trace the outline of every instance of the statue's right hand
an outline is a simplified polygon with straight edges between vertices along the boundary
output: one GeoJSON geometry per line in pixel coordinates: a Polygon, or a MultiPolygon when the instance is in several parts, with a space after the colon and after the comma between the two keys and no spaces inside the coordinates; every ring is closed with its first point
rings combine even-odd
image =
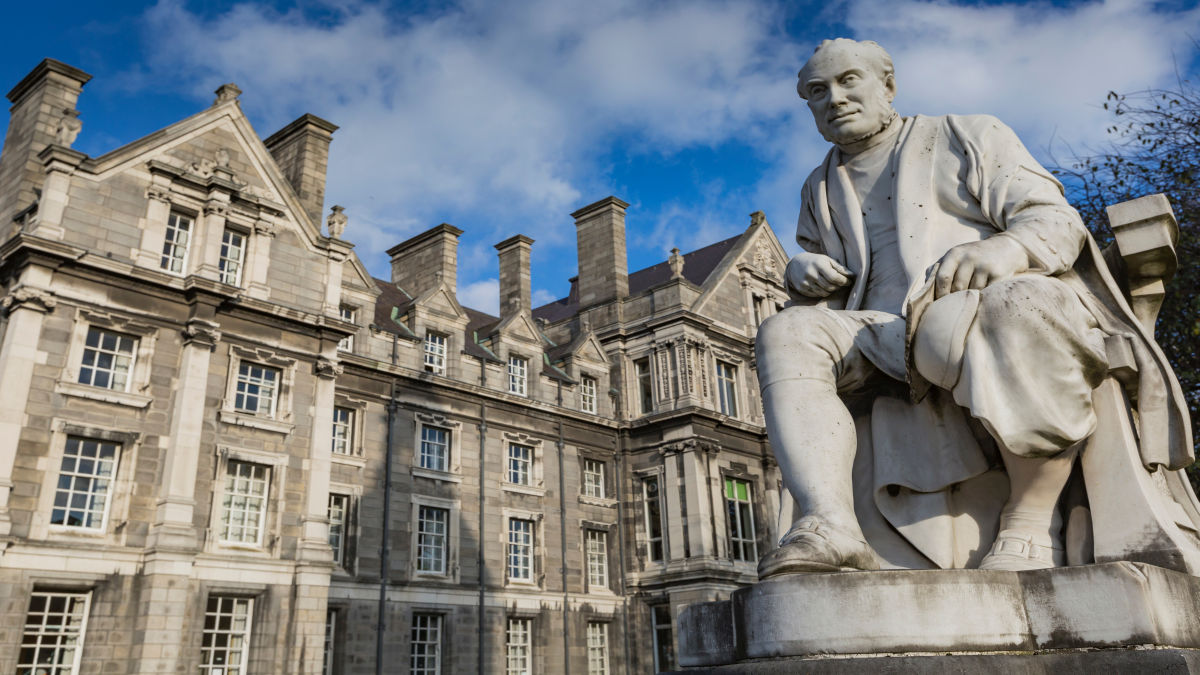
{"type": "Polygon", "coordinates": [[[812,298],[824,298],[838,289],[851,284],[854,273],[830,257],[819,253],[801,252],[789,261],[786,271],[786,276],[789,288],[804,296],[812,298]]]}

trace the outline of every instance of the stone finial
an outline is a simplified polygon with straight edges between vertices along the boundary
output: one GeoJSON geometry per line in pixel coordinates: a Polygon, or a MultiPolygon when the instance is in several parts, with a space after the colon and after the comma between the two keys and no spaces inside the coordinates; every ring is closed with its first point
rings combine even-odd
{"type": "Polygon", "coordinates": [[[672,279],[679,279],[683,278],[684,260],[683,256],[681,256],[678,248],[672,248],[668,263],[672,273],[672,279]]]}
{"type": "Polygon", "coordinates": [[[231,156],[229,150],[223,147],[217,149],[215,153],[215,159],[217,166],[228,168],[231,160],[231,156]]]}
{"type": "Polygon", "coordinates": [[[760,210],[754,212],[750,214],[751,222],[751,226],[757,226],[765,223],[766,219],[764,212],[760,210]]]}
{"type": "Polygon", "coordinates": [[[232,83],[227,83],[222,85],[215,90],[216,98],[213,104],[214,106],[223,104],[237,100],[242,92],[242,90],[232,83]]]}
{"type": "Polygon", "coordinates": [[[338,205],[331,206],[331,212],[326,220],[329,236],[333,238],[340,238],[345,229],[348,222],[348,218],[343,212],[345,207],[338,205]]]}
{"type": "Polygon", "coordinates": [[[55,133],[55,144],[69,148],[73,143],[77,137],[82,127],[82,123],[79,119],[80,111],[73,108],[64,108],[55,133]]]}

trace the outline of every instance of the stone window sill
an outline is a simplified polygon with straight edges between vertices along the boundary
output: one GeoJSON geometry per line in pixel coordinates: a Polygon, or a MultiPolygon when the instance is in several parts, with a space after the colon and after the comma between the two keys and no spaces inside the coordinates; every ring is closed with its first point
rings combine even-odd
{"type": "Polygon", "coordinates": [[[103,528],[86,528],[52,524],[48,526],[47,533],[47,538],[62,540],[69,540],[77,537],[90,540],[97,539],[101,539],[107,537],[107,527],[103,528]]]}
{"type": "Polygon", "coordinates": [[[507,492],[522,494],[540,497],[544,497],[546,490],[542,487],[538,487],[502,482],[501,489],[507,492]]]}
{"type": "Polygon", "coordinates": [[[59,394],[138,408],[146,408],[153,399],[152,397],[63,381],[59,381],[56,385],[55,390],[59,394]]]}
{"type": "Polygon", "coordinates": [[[366,464],[366,459],[360,456],[335,453],[331,453],[331,461],[336,464],[341,464],[360,468],[364,468],[366,464]]]}
{"type": "Polygon", "coordinates": [[[580,503],[603,507],[612,508],[617,505],[617,500],[614,498],[607,498],[595,497],[584,495],[580,495],[579,498],[580,503]]]}
{"type": "Polygon", "coordinates": [[[221,410],[219,414],[220,421],[232,425],[254,428],[285,435],[291,433],[294,428],[292,424],[245,413],[228,410],[221,410]]]}
{"type": "Polygon", "coordinates": [[[411,467],[411,476],[440,481],[454,483],[462,483],[461,476],[448,472],[439,471],[417,467],[411,467]]]}

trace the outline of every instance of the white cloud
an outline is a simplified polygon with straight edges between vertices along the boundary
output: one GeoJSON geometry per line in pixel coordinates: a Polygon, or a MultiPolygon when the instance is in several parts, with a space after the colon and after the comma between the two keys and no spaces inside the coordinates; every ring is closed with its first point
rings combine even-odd
{"type": "Polygon", "coordinates": [[[493,315],[498,315],[499,309],[499,280],[495,278],[489,278],[458,286],[457,294],[460,304],[470,308],[489,313],[493,315]]]}

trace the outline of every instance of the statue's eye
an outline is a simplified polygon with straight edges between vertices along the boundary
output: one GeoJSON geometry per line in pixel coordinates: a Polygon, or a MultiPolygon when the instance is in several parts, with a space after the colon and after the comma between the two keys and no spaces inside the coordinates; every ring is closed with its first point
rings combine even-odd
{"type": "Polygon", "coordinates": [[[827,90],[827,86],[820,84],[815,84],[809,86],[809,93],[810,97],[818,98],[824,95],[827,90]]]}
{"type": "Polygon", "coordinates": [[[841,79],[841,83],[848,85],[853,85],[857,83],[860,79],[857,74],[850,73],[845,75],[841,79]]]}

